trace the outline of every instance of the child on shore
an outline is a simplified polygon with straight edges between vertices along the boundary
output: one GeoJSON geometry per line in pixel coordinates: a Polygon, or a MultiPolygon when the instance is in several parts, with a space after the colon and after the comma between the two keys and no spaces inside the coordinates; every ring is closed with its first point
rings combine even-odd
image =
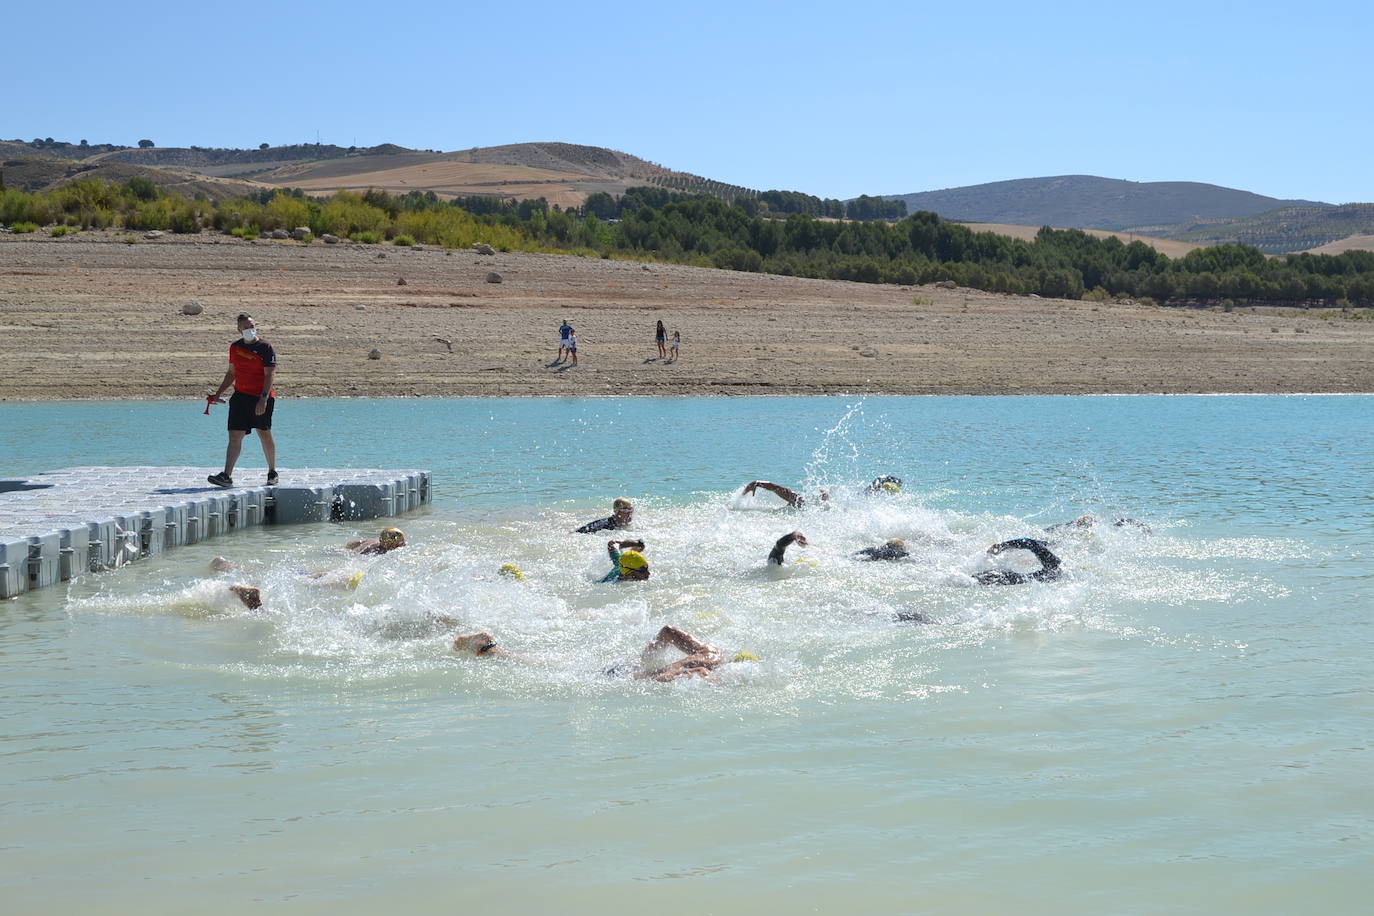
{"type": "Polygon", "coordinates": [[[679,358],[680,352],[680,331],[674,330],[670,348],[670,357],[669,362],[675,362],[679,358]]]}

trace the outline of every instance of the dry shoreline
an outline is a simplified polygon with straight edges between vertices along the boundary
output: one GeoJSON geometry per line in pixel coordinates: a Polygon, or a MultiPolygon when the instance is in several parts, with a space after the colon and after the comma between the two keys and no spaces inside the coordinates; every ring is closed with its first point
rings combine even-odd
{"type": "Polygon", "coordinates": [[[280,354],[280,396],[583,396],[616,395],[1359,393],[1374,391],[1374,322],[1327,310],[1239,309],[1232,312],[1007,296],[971,290],[885,286],[564,256],[512,253],[482,256],[469,251],[241,240],[208,234],[122,242],[130,233],[92,232],[70,237],[0,236],[0,331],[6,338],[0,368],[0,400],[198,398],[221,377],[235,313],[249,310],[280,354]],[[659,318],[683,334],[683,359],[669,366],[656,359],[652,328],[659,318]],[[579,330],[580,366],[553,366],[558,326],[565,317],[579,330]],[[180,313],[188,299],[204,303],[199,317],[180,313]],[[491,270],[502,275],[502,283],[485,282],[491,270]]]}

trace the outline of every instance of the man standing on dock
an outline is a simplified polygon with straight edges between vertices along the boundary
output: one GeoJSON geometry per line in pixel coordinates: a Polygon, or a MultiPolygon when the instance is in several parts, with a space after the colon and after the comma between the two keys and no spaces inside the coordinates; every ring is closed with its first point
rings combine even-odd
{"type": "Polygon", "coordinates": [[[268,468],[266,485],[273,486],[279,481],[275,466],[275,444],[271,428],[275,400],[273,384],[277,361],[273,346],[258,337],[254,319],[245,313],[237,316],[237,325],[241,339],[233,342],[229,349],[229,367],[217,390],[207,397],[214,403],[223,403],[222,395],[231,385],[235,390],[229,401],[228,442],[224,471],[206,478],[210,483],[222,487],[233,487],[232,472],[241,452],[243,437],[257,429],[268,468]]]}

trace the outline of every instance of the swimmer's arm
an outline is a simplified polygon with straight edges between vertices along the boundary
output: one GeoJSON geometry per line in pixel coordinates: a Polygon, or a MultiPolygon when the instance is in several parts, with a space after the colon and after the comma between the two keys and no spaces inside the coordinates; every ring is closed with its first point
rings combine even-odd
{"type": "Polygon", "coordinates": [[[779,565],[783,565],[785,552],[790,545],[795,542],[800,533],[796,531],[794,531],[778,539],[768,557],[768,562],[779,565]]]}
{"type": "Polygon", "coordinates": [[[610,528],[614,527],[614,521],[613,516],[592,521],[581,526],[575,529],[575,533],[593,533],[610,528]]]}
{"type": "Polygon", "coordinates": [[[754,481],[747,485],[744,492],[752,495],[759,488],[767,490],[777,495],[791,506],[795,507],[799,505],[801,501],[800,494],[790,488],[767,481],[754,481]]]}
{"type": "Polygon", "coordinates": [[[677,627],[665,624],[646,648],[650,650],[662,648],[671,645],[690,656],[702,653],[719,654],[719,650],[677,627]]]}

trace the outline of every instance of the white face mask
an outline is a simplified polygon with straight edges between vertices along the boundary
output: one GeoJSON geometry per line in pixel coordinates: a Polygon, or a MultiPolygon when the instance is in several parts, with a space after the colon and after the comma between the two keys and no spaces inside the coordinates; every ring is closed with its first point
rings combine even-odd
{"type": "Polygon", "coordinates": [[[257,330],[254,328],[246,328],[241,331],[242,338],[245,343],[253,343],[257,338],[257,330]]]}

